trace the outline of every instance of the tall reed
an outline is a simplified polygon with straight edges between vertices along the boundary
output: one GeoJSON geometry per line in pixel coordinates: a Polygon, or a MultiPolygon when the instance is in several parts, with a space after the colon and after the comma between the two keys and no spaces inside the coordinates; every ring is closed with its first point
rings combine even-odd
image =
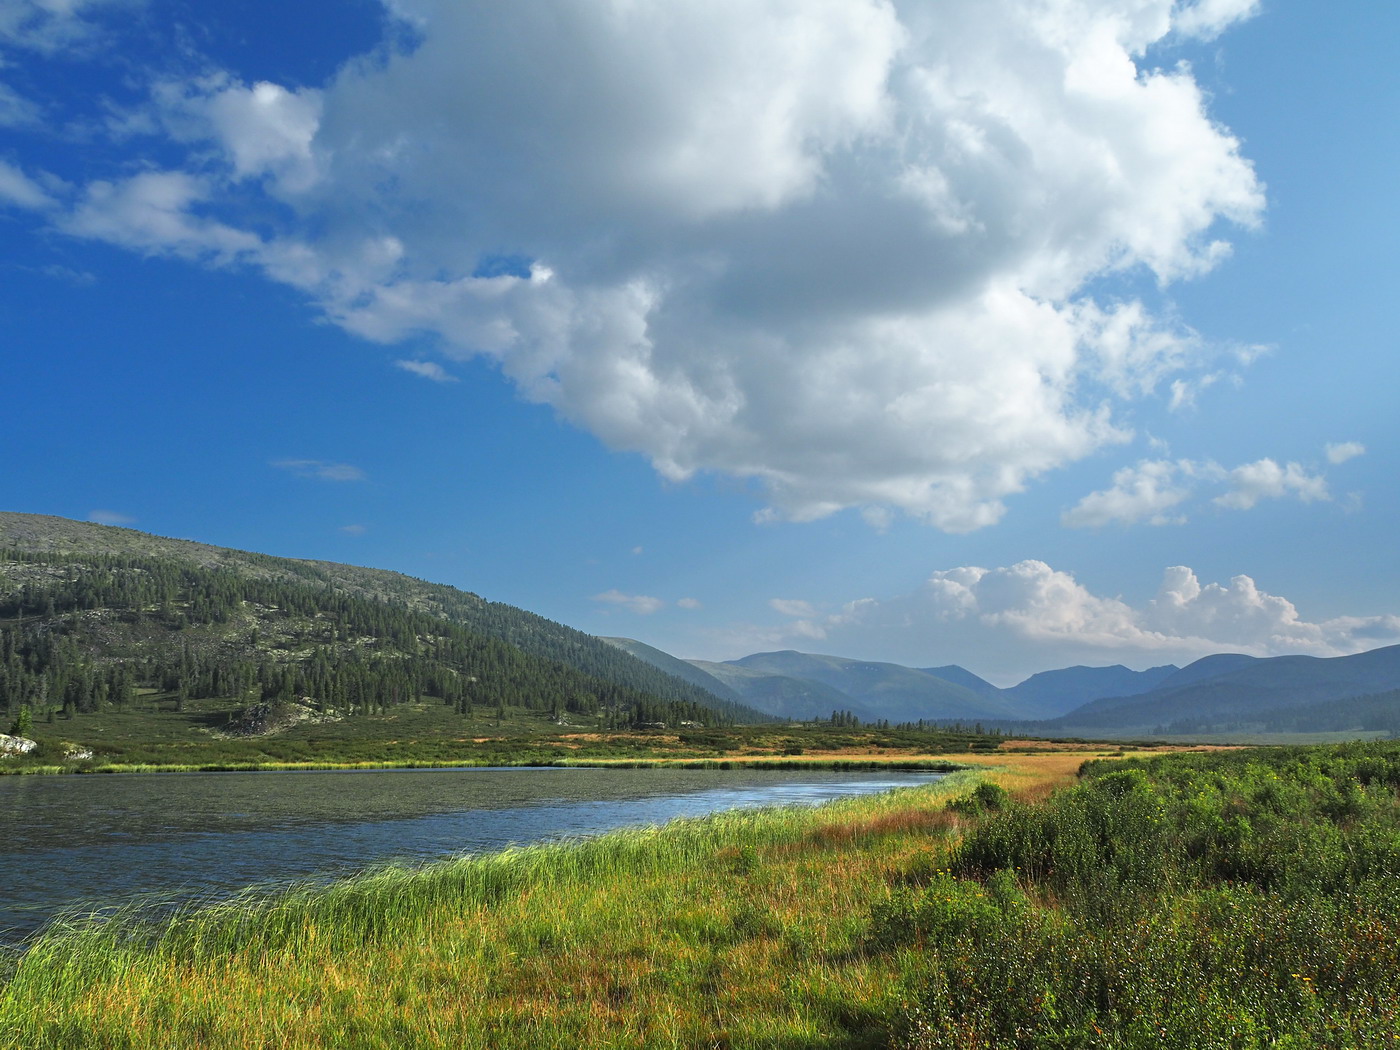
{"type": "Polygon", "coordinates": [[[869,900],[886,891],[889,872],[905,857],[947,833],[943,799],[978,776],[959,772],[939,784],[821,806],[734,812],[407,868],[385,868],[329,885],[258,891],[157,916],[137,910],[97,918],[69,915],[29,944],[0,993],[0,1047],[213,1046],[436,1046],[693,1045],[722,1031],[730,1041],[806,1038],[834,1025],[874,1031],[891,1012],[889,966],[859,951],[869,900]],[[868,988],[887,989],[865,1002],[868,988]]]}

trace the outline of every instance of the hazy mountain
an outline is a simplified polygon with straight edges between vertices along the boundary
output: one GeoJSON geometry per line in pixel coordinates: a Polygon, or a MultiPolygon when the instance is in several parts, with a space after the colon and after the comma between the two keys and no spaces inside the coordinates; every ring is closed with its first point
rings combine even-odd
{"type": "Polygon", "coordinates": [[[1257,662],[1259,658],[1237,653],[1220,653],[1202,658],[1176,671],[1160,683],[1158,688],[1174,689],[1216,677],[1223,674],[1247,667],[1257,662]]]}
{"type": "Polygon", "coordinates": [[[777,652],[754,654],[729,663],[755,670],[819,682],[842,692],[873,717],[896,722],[924,720],[945,721],[975,721],[985,719],[1034,717],[1031,709],[1005,696],[986,696],[923,671],[891,663],[865,661],[785,650],[777,652]]]}
{"type": "Polygon", "coordinates": [[[1293,718],[1343,701],[1352,702],[1400,688],[1400,646],[1390,646],[1355,655],[1332,658],[1289,656],[1259,659],[1230,654],[1205,658],[1170,676],[1160,687],[1135,696],[1099,699],[1075,709],[1049,725],[1069,727],[1127,729],[1165,727],[1171,731],[1200,732],[1249,728],[1268,732],[1288,710],[1293,718]]]}
{"type": "Polygon", "coordinates": [[[591,636],[515,607],[389,571],[269,556],[61,518],[0,512],[0,707],[64,705],[75,710],[144,688],[191,698],[302,697],[340,709],[387,707],[423,693],[466,706],[505,703],[529,708],[632,711],[680,704],[670,716],[761,721],[761,713],[673,676],[591,636]],[[704,707],[709,715],[683,714],[704,707]]]}
{"type": "MultiPolygon", "coordinates": [[[[1379,732],[1400,738],[1400,688],[1381,693],[1369,694],[1319,704],[1312,703],[1267,709],[1251,714],[1245,726],[1251,731],[1307,733],[1332,732],[1379,732]]],[[[1202,732],[1206,730],[1192,726],[1184,730],[1188,732],[1202,732]]]]}
{"type": "Polygon", "coordinates": [[[841,691],[817,681],[772,673],[734,663],[714,663],[702,661],[687,661],[695,667],[724,683],[748,705],[780,718],[796,720],[826,719],[835,711],[848,711],[864,721],[877,721],[880,717],[862,703],[841,691]]]}
{"type": "Polygon", "coordinates": [[[1094,700],[1109,697],[1125,697],[1140,694],[1163,685],[1168,678],[1180,671],[1175,665],[1164,665],[1136,672],[1121,664],[1105,667],[1077,666],[1038,673],[1004,692],[1034,709],[1043,719],[1056,717],[1094,700]]]}
{"type": "Polygon", "coordinates": [[[915,669],[922,672],[968,689],[980,696],[989,697],[1000,697],[1004,691],[971,672],[957,665],[947,665],[941,667],[921,668],[915,669]]]}
{"type": "MultiPolygon", "coordinates": [[[[733,689],[719,677],[709,673],[696,662],[684,660],[632,638],[599,636],[601,640],[675,677],[688,682],[717,696],[735,703],[749,703],[739,692],[733,689]]],[[[768,708],[758,707],[764,711],[768,708]]]]}

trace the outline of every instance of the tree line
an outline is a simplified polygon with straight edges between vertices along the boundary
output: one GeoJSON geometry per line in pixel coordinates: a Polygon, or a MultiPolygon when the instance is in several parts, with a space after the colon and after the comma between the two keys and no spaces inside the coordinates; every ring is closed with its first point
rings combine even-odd
{"type": "MultiPolygon", "coordinates": [[[[583,660],[585,671],[564,661],[570,646],[554,641],[535,646],[559,654],[546,657],[427,610],[400,593],[381,598],[346,591],[313,565],[287,579],[143,556],[42,554],[0,550],[0,581],[7,562],[31,566],[21,583],[0,595],[0,709],[11,715],[21,706],[73,715],[134,702],[142,688],[173,697],[177,707],[192,699],[228,698],[247,703],[294,701],[339,714],[369,714],[424,697],[437,698],[465,715],[481,709],[518,707],[555,714],[608,712],[615,722],[695,720],[715,724],[732,720],[693,696],[661,696],[608,677],[608,655],[583,660]]],[[[486,612],[476,620],[506,622],[505,609],[474,599],[486,612]]],[[[457,590],[452,604],[464,609],[474,597],[457,590]]],[[[302,563],[267,560],[301,569],[302,563]]]]}

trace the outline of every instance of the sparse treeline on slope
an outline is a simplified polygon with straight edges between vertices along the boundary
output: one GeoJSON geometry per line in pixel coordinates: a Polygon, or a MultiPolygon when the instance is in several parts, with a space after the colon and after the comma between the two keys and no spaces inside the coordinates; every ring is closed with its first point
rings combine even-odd
{"type": "Polygon", "coordinates": [[[694,720],[715,723],[726,719],[695,698],[653,693],[535,654],[415,606],[398,594],[379,600],[336,588],[317,567],[291,562],[287,573],[255,574],[161,558],[111,554],[63,554],[0,549],[0,707],[12,716],[21,707],[74,714],[134,701],[138,687],[170,694],[178,704],[187,699],[226,697],[250,703],[296,700],[342,714],[368,713],[424,696],[438,697],[467,715],[476,707],[518,706],[549,712],[608,713],[613,722],[694,720]]]}
{"type": "Polygon", "coordinates": [[[986,818],[948,859],[940,855],[908,872],[909,886],[875,908],[872,938],[878,946],[913,948],[918,963],[908,982],[907,1047],[1081,1047],[1090,1050],[1209,1050],[1250,1047],[1376,1047],[1396,1045],[1400,1020],[1400,746],[1388,743],[1171,756],[1123,763],[1089,762],[1084,783],[1035,807],[985,798],[1001,811],[986,818]]]}
{"type": "Polygon", "coordinates": [[[445,585],[421,583],[421,592],[445,617],[482,634],[503,640],[526,652],[555,660],[605,680],[626,682],[634,688],[656,696],[707,707],[724,715],[726,720],[739,723],[770,722],[770,716],[678,678],[594,636],[507,604],[487,601],[475,595],[445,585]]]}
{"type": "Polygon", "coordinates": [[[456,622],[472,633],[502,641],[525,652],[662,701],[707,708],[734,722],[762,722],[767,716],[664,673],[584,633],[529,612],[446,585],[429,583],[391,571],[328,562],[291,559],[160,537],[128,529],[47,516],[0,512],[0,547],[20,557],[38,557],[46,564],[93,563],[104,558],[142,559],[205,572],[218,571],[242,578],[303,586],[403,608],[456,622]]]}

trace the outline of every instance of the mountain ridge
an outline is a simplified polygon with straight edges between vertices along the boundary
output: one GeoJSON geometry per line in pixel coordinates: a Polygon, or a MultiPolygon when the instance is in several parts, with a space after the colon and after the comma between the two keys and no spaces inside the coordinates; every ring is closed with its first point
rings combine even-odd
{"type": "MultiPolygon", "coordinates": [[[[1309,708],[1372,697],[1400,688],[1400,644],[1338,657],[1317,657],[1301,655],[1256,658],[1235,654],[1215,654],[1187,666],[1156,689],[1132,696],[1099,698],[1073,710],[1048,724],[1086,729],[1118,729],[1164,726],[1193,727],[1189,731],[1206,731],[1206,727],[1268,725],[1265,713],[1289,711],[1296,715],[1309,708]]],[[[1391,722],[1400,730],[1400,707],[1391,722]]],[[[1336,724],[1337,731],[1349,731],[1353,726],[1336,724]]]]}
{"type": "Polygon", "coordinates": [[[754,654],[722,663],[692,660],[686,662],[728,682],[751,704],[777,717],[824,718],[833,710],[847,710],[865,721],[982,721],[1019,732],[1057,735],[1129,731],[1142,734],[1196,732],[1288,732],[1400,731],[1400,645],[1339,657],[1286,656],[1262,658],[1236,653],[1211,654],[1183,667],[1166,664],[1135,671],[1122,665],[1088,667],[1081,665],[1039,672],[1004,690],[957,665],[921,668],[790,650],[754,654]],[[895,706],[882,706],[881,688],[852,688],[848,678],[851,668],[891,672],[907,686],[946,676],[923,697],[913,699],[886,683],[885,693],[897,696],[895,706]],[[956,707],[929,707],[938,694],[966,704],[969,692],[980,697],[1008,697],[1041,711],[1041,718],[1014,717],[956,707]]]}

